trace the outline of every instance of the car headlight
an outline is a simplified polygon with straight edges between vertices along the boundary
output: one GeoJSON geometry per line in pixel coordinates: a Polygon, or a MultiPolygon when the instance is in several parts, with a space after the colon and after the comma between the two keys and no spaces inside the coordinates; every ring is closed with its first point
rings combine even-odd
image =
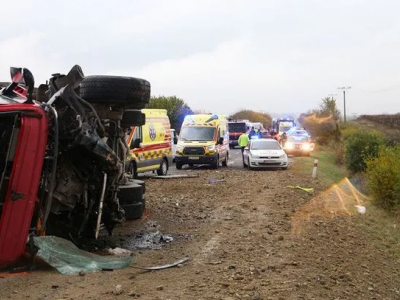
{"type": "Polygon", "coordinates": [[[287,158],[287,154],[284,154],[279,157],[279,158],[284,159],[282,158],[287,158]]]}
{"type": "Polygon", "coordinates": [[[214,144],[212,145],[207,146],[207,150],[211,151],[215,151],[215,147],[216,148],[214,144]]]}
{"type": "Polygon", "coordinates": [[[306,150],[310,150],[311,147],[310,144],[303,144],[302,149],[306,150]]]}
{"type": "Polygon", "coordinates": [[[184,147],[182,146],[176,146],[176,152],[180,152],[183,151],[184,147]]]}
{"type": "Polygon", "coordinates": [[[288,149],[293,149],[293,143],[289,142],[288,141],[285,145],[285,148],[288,149]]]}
{"type": "Polygon", "coordinates": [[[255,155],[250,152],[249,152],[251,157],[256,159],[260,157],[256,155],[255,155]]]}

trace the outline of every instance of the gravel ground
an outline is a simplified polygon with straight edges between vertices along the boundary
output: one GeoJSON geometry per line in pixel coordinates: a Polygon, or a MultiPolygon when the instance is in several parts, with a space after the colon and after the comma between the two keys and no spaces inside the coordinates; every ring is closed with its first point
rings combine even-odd
{"type": "Polygon", "coordinates": [[[186,169],[172,172],[176,174],[199,174],[198,178],[173,179],[165,180],[147,179],[147,210],[143,219],[125,223],[113,238],[127,246],[136,233],[159,231],[173,238],[172,242],[152,250],[136,250],[134,264],[142,266],[170,263],[187,256],[193,260],[177,268],[149,272],[131,268],[110,272],[89,273],[82,276],[63,276],[50,269],[42,269],[26,275],[0,278],[1,299],[204,299],[400,299],[400,261],[383,247],[375,247],[373,236],[355,224],[368,216],[351,211],[352,203],[338,201],[331,193],[323,192],[328,188],[310,177],[297,174],[292,170],[282,171],[248,171],[241,168],[240,150],[233,150],[229,167],[217,170],[201,169],[186,169]],[[314,188],[316,192],[312,196],[301,190],[287,188],[288,184],[314,188]],[[215,184],[210,184],[210,179],[223,180],[215,184]]]}

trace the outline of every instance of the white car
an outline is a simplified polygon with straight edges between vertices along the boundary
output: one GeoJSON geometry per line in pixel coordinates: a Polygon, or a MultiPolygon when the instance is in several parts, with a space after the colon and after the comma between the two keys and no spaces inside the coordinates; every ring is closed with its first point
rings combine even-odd
{"type": "Polygon", "coordinates": [[[258,168],[275,168],[288,169],[288,157],[287,155],[279,143],[279,142],[274,139],[259,139],[257,140],[251,140],[248,146],[244,149],[243,158],[243,166],[249,169],[258,168]]]}

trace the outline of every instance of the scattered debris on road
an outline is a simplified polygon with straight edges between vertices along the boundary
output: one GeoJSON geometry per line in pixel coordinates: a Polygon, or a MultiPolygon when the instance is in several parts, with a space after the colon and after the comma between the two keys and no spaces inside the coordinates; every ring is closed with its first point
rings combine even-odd
{"type": "Polygon", "coordinates": [[[104,269],[111,270],[127,268],[133,261],[133,256],[125,257],[120,257],[116,258],[111,256],[102,256],[84,251],[78,248],[70,241],[58,237],[50,236],[42,236],[40,237],[34,237],[34,243],[39,249],[37,256],[41,258],[50,265],[59,271],[62,275],[75,275],[81,272],[99,271],[104,269]]]}
{"type": "Polygon", "coordinates": [[[175,239],[170,235],[161,233],[159,230],[155,232],[142,232],[134,233],[131,238],[128,238],[120,245],[130,250],[142,250],[146,249],[159,250],[164,245],[172,242],[175,239]]]}
{"type": "Polygon", "coordinates": [[[115,248],[111,248],[107,249],[107,253],[117,256],[122,257],[132,256],[134,254],[131,251],[117,247],[115,248]]]}
{"type": "Polygon", "coordinates": [[[153,176],[149,176],[149,178],[154,179],[170,179],[187,178],[196,178],[200,176],[197,174],[193,175],[181,174],[177,174],[175,175],[167,175],[163,176],[157,175],[153,176]]]}
{"type": "Polygon", "coordinates": [[[365,214],[366,210],[366,207],[364,206],[359,205],[355,205],[355,206],[357,210],[360,214],[365,214]]]}
{"type": "Polygon", "coordinates": [[[212,179],[209,179],[209,184],[215,184],[219,183],[226,182],[226,180],[219,180],[214,178],[210,178],[212,179]]]}
{"type": "Polygon", "coordinates": [[[129,266],[132,268],[146,270],[159,270],[171,268],[173,267],[177,267],[183,264],[183,263],[188,262],[192,260],[190,257],[186,257],[186,258],[181,259],[171,264],[161,265],[162,266],[147,267],[133,266],[129,266]]]}
{"type": "Polygon", "coordinates": [[[298,186],[286,186],[289,188],[295,189],[299,189],[304,191],[308,193],[308,194],[312,194],[314,193],[314,189],[312,188],[305,188],[298,186]]]}

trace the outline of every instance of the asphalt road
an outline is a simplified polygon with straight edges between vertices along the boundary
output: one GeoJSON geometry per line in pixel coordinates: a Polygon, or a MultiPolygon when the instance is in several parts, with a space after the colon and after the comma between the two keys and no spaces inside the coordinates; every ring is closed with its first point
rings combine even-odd
{"type": "MultiPolygon", "coordinates": [[[[229,156],[228,167],[231,168],[239,169],[243,169],[242,157],[240,148],[236,148],[234,149],[230,149],[229,152],[229,156]]],[[[188,165],[184,165],[182,169],[184,170],[195,169],[211,169],[211,167],[206,165],[196,165],[193,167],[189,167],[188,165]]],[[[176,168],[174,163],[169,169],[169,174],[178,174],[179,172],[176,168]]],[[[224,168],[221,165],[220,163],[220,168],[224,168]]]]}
{"type": "MultiPolygon", "coordinates": [[[[234,149],[230,149],[229,152],[229,157],[228,166],[229,168],[238,169],[244,169],[243,166],[242,156],[240,148],[236,148],[234,149]]],[[[182,170],[199,169],[211,169],[211,167],[206,165],[196,165],[193,167],[189,167],[188,165],[184,165],[182,169],[182,170]]],[[[175,164],[173,164],[169,169],[169,174],[179,174],[179,170],[176,169],[175,164]]],[[[289,155],[289,164],[293,162],[293,157],[289,155]]],[[[225,168],[221,166],[220,164],[220,168],[225,168]]]]}

